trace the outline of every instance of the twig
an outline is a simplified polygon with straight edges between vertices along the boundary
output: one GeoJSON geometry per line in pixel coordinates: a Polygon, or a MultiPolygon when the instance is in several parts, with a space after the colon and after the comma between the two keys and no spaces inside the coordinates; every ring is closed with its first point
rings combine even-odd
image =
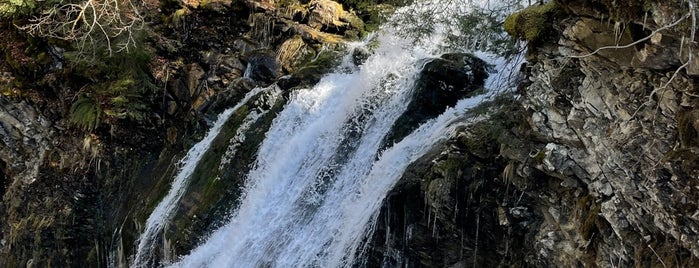
{"type": "Polygon", "coordinates": [[[582,55],[572,56],[567,57],[574,58],[582,58],[591,56],[596,54],[602,50],[609,49],[619,49],[628,48],[634,46],[651,38],[657,33],[664,30],[668,29],[677,25],[691,15],[691,12],[681,17],[679,20],[678,20],[669,25],[664,26],[655,30],[645,37],[629,44],[625,45],[617,46],[619,45],[611,46],[607,46],[601,47],[590,53],[582,55]]]}

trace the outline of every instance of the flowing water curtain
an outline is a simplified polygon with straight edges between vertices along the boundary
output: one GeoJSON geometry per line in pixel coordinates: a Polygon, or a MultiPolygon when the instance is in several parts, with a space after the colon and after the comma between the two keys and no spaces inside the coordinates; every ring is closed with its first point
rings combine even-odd
{"type": "MultiPolygon", "coordinates": [[[[253,97],[268,89],[266,88],[256,88],[246,94],[246,96],[233,107],[227,109],[219,115],[216,121],[204,138],[190,149],[185,157],[178,162],[179,167],[178,172],[173,181],[171,188],[166,195],[155,208],[151,213],[146,221],[143,233],[139,236],[138,243],[132,266],[137,267],[145,267],[152,266],[155,261],[152,254],[156,247],[156,242],[163,229],[169,222],[180,200],[185,193],[189,184],[191,177],[195,170],[199,162],[207,151],[215,138],[217,137],[224,125],[233,114],[244,105],[253,97]]],[[[272,87],[273,94],[278,94],[278,88],[272,87]]]]}

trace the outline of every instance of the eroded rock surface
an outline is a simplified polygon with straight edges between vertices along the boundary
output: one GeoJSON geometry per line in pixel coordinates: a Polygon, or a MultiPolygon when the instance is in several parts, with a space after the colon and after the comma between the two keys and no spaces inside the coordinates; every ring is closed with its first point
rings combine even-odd
{"type": "Polygon", "coordinates": [[[557,2],[566,13],[549,31],[557,34],[540,37],[529,46],[528,63],[524,69],[529,81],[520,86],[520,99],[513,104],[520,108],[508,111],[517,124],[499,132],[497,141],[473,135],[474,129],[462,129],[441,151],[418,161],[396,187],[386,202],[373,252],[373,261],[397,263],[408,259],[411,266],[588,267],[693,267],[699,265],[699,197],[697,155],[699,151],[697,111],[698,92],[693,60],[697,50],[687,43],[687,28],[666,26],[689,18],[687,4],[662,1],[647,1],[646,7],[632,1],[601,1],[597,4],[573,0],[557,2]],[[470,143],[498,144],[499,150],[475,159],[476,151],[462,145],[470,143]],[[498,170],[491,173],[472,173],[489,168],[498,170]],[[419,195],[422,199],[414,203],[409,197],[419,195]]]}

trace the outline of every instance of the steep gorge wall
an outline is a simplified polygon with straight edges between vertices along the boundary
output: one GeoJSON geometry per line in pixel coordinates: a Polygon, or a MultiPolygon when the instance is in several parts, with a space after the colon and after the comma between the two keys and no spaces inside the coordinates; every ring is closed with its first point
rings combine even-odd
{"type": "Polygon", "coordinates": [[[518,99],[495,105],[503,108],[488,121],[477,123],[454,134],[455,138],[436,152],[415,163],[389,197],[380,217],[371,262],[408,263],[412,267],[428,266],[577,267],[693,267],[699,265],[699,168],[697,164],[697,92],[696,51],[691,17],[699,10],[688,1],[647,1],[644,6],[631,1],[556,1],[545,8],[536,6],[520,12],[514,34],[528,40],[527,65],[522,69],[528,81],[520,86],[518,99]],[[482,127],[492,128],[493,120],[505,126],[492,137],[477,135],[482,127]],[[499,149],[477,158],[480,151],[466,146],[475,143],[499,149]]]}

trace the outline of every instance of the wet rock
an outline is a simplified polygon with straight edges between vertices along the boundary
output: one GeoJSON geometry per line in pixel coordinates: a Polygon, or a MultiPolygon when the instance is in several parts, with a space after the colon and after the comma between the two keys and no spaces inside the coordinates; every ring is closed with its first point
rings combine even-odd
{"type": "Polygon", "coordinates": [[[251,79],[257,83],[263,85],[267,85],[273,82],[276,78],[280,76],[281,68],[278,63],[274,52],[267,50],[256,50],[246,57],[247,66],[244,75],[245,78],[251,79]]]}
{"type": "Polygon", "coordinates": [[[331,50],[324,50],[319,52],[317,56],[293,73],[282,77],[276,82],[282,90],[287,90],[299,86],[306,86],[311,85],[319,81],[323,75],[324,75],[338,64],[341,56],[339,52],[331,50]]]}
{"type": "Polygon", "coordinates": [[[228,87],[211,98],[199,108],[199,112],[213,117],[225,109],[234,105],[236,101],[240,99],[249,91],[255,87],[255,82],[247,78],[238,78],[231,83],[228,87]]]}
{"type": "Polygon", "coordinates": [[[470,54],[445,54],[439,58],[429,60],[423,67],[416,82],[412,98],[405,112],[396,122],[386,140],[386,144],[398,141],[407,135],[420,124],[439,115],[449,107],[454,106],[459,100],[472,94],[483,87],[485,80],[488,76],[488,66],[484,61],[470,54]]]}
{"type": "Polygon", "coordinates": [[[352,57],[353,63],[357,66],[359,66],[363,64],[371,55],[370,51],[365,48],[361,47],[359,47],[352,50],[352,57]]]}
{"type": "Polygon", "coordinates": [[[461,267],[466,266],[489,267],[516,267],[523,266],[528,255],[535,254],[534,249],[525,245],[534,243],[534,233],[528,232],[541,224],[541,213],[529,207],[531,201],[527,196],[517,201],[522,194],[508,189],[506,183],[496,178],[506,163],[496,157],[498,144],[496,135],[485,134],[493,130],[512,125],[515,118],[506,119],[496,116],[491,118],[469,118],[462,121],[465,125],[454,133],[449,141],[439,145],[409,166],[403,176],[389,194],[381,210],[374,235],[368,248],[367,266],[372,267],[388,263],[395,266],[409,264],[408,267],[461,267]],[[469,152],[475,146],[487,147],[491,153],[475,156],[469,152]]]}

